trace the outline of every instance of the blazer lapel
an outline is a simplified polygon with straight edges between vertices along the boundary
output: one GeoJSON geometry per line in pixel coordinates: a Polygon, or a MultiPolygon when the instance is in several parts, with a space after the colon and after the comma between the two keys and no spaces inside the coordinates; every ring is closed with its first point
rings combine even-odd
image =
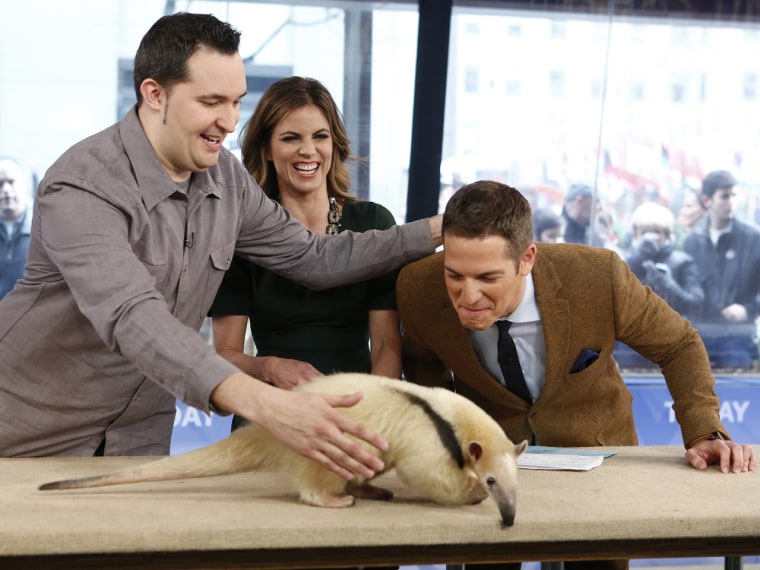
{"type": "Polygon", "coordinates": [[[561,280],[546,252],[540,248],[533,268],[534,284],[536,300],[541,315],[546,347],[546,366],[545,385],[537,402],[550,396],[563,380],[569,371],[564,369],[564,363],[568,361],[568,354],[570,342],[570,304],[568,300],[560,295],[562,284],[561,280]]]}

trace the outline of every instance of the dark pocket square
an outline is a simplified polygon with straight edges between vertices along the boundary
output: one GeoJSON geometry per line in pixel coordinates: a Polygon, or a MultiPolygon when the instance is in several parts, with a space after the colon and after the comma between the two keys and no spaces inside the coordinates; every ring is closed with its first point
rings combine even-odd
{"type": "Polygon", "coordinates": [[[596,351],[590,349],[584,348],[580,353],[578,358],[571,368],[570,371],[571,374],[582,371],[588,367],[596,361],[599,357],[599,353],[596,351]]]}

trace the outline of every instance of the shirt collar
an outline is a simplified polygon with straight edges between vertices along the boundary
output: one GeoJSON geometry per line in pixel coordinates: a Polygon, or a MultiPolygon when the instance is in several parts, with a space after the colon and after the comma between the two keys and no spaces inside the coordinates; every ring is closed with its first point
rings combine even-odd
{"type": "Polygon", "coordinates": [[[522,297],[519,304],[513,312],[505,318],[511,322],[518,323],[534,322],[540,320],[540,314],[536,303],[535,292],[532,273],[529,273],[525,278],[525,285],[522,297]]]}
{"type": "MultiPolygon", "coordinates": [[[[168,198],[177,191],[177,187],[161,164],[139,120],[136,104],[121,121],[119,126],[121,138],[127,155],[133,167],[135,178],[141,190],[143,200],[147,209],[150,210],[162,201],[168,198]]],[[[194,189],[199,190],[204,194],[211,195],[221,198],[222,194],[211,173],[216,167],[193,175],[192,185],[194,189]]]]}

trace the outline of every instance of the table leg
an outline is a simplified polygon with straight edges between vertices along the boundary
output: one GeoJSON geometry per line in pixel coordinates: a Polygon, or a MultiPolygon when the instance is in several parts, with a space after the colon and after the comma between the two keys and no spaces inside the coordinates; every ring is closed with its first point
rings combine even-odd
{"type": "Polygon", "coordinates": [[[726,556],[725,559],[725,564],[724,566],[725,570],[742,570],[743,566],[743,560],[741,556],[726,556]]]}

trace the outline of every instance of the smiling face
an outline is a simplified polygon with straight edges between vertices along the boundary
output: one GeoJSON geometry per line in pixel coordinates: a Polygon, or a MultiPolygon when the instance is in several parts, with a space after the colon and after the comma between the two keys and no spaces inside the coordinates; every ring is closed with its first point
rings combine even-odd
{"type": "Polygon", "coordinates": [[[194,172],[201,172],[213,166],[217,163],[224,138],[234,130],[239,119],[240,102],[246,91],[244,66],[239,54],[225,55],[202,46],[187,61],[188,79],[167,88],[150,79],[146,79],[141,86],[143,101],[140,110],[140,118],[147,136],[166,171],[174,181],[184,181],[194,172]]]}
{"type": "Polygon", "coordinates": [[[490,327],[496,320],[513,312],[520,303],[525,287],[525,278],[530,272],[535,261],[536,247],[532,242],[518,261],[509,257],[507,240],[500,236],[491,234],[484,237],[472,238],[449,235],[444,236],[444,261],[445,283],[449,297],[462,325],[469,330],[484,330],[490,327]]]}
{"type": "Polygon", "coordinates": [[[292,111],[280,120],[272,131],[267,159],[272,161],[277,174],[279,190],[281,194],[323,191],[327,194],[327,177],[331,167],[334,145],[328,122],[321,110],[315,104],[308,104],[292,111]]]}

